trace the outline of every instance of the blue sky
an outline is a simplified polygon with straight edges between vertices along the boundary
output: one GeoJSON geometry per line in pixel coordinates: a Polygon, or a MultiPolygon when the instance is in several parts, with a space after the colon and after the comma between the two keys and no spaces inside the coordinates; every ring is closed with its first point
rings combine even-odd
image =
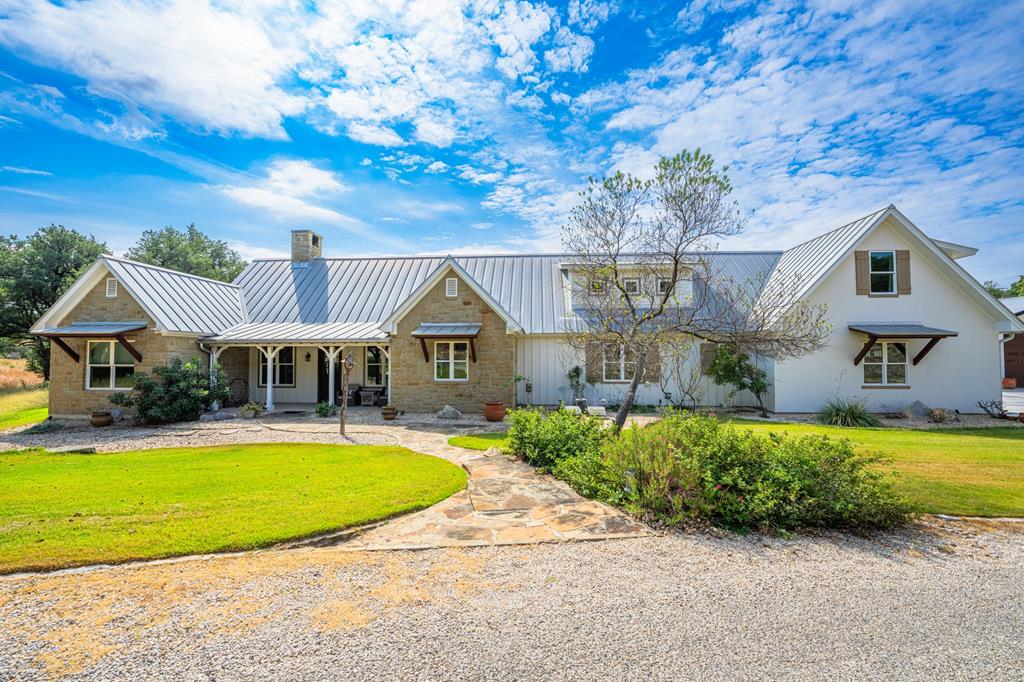
{"type": "Polygon", "coordinates": [[[574,0],[566,5],[522,1],[332,2],[257,0],[164,0],[159,2],[0,0],[0,231],[23,234],[54,221],[92,233],[120,253],[145,229],[192,222],[251,257],[285,254],[288,229],[309,226],[323,232],[328,255],[559,251],[559,230],[585,178],[619,169],[645,174],[659,156],[699,146],[730,166],[736,199],[750,215],[745,232],[724,248],[783,249],[892,202],[932,236],[980,247],[980,254],[963,262],[978,278],[1009,282],[1024,269],[1024,2],[740,2],[714,0],[674,3],[574,0]]]}

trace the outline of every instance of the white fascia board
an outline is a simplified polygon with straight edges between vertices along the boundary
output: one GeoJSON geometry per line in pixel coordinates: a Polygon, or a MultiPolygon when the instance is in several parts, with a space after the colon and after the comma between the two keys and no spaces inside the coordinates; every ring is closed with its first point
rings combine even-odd
{"type": "Polygon", "coordinates": [[[30,329],[30,332],[35,333],[57,326],[62,319],[98,284],[107,276],[114,276],[100,256],[72,285],[36,322],[30,329]]]}
{"type": "Polygon", "coordinates": [[[490,296],[450,255],[434,271],[390,316],[381,323],[381,330],[393,335],[397,330],[397,324],[432,288],[438,284],[450,268],[492,309],[506,322],[507,333],[522,333],[523,329],[504,309],[501,305],[490,296]]]}

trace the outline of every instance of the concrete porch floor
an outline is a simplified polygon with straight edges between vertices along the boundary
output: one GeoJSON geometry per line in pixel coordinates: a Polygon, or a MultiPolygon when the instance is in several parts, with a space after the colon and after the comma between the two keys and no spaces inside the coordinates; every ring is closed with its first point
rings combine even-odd
{"type": "Polygon", "coordinates": [[[1002,396],[1003,405],[1008,414],[1013,416],[1024,413],[1024,388],[1019,388],[1012,390],[1004,390],[1002,396]]]}

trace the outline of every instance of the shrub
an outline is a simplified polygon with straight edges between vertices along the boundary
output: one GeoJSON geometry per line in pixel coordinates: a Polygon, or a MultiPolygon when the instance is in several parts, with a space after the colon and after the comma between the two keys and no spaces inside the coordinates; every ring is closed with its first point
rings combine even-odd
{"type": "Polygon", "coordinates": [[[328,418],[337,414],[337,406],[329,404],[325,401],[321,401],[316,404],[314,410],[317,415],[322,418],[328,418]]]}
{"type": "Polygon", "coordinates": [[[767,417],[767,412],[763,401],[770,387],[767,372],[754,364],[747,353],[739,351],[730,345],[720,344],[717,348],[714,358],[707,370],[707,375],[718,385],[732,385],[735,389],[730,393],[730,397],[736,393],[745,390],[751,393],[757,401],[759,410],[762,417],[767,417]]]}
{"type": "Polygon", "coordinates": [[[880,420],[867,410],[863,400],[859,399],[836,396],[826,401],[817,413],[817,418],[820,423],[833,426],[854,427],[876,427],[880,425],[880,420]]]}
{"type": "Polygon", "coordinates": [[[795,438],[777,435],[761,436],[724,424],[711,417],[675,413],[642,429],[634,426],[606,445],[601,475],[612,500],[634,512],[672,525],[688,519],[703,519],[733,529],[783,530],[800,527],[884,528],[906,523],[912,513],[908,501],[896,492],[887,476],[876,470],[881,458],[856,454],[848,441],[818,436],[795,438]]]}
{"type": "Polygon", "coordinates": [[[151,376],[144,373],[135,373],[133,389],[129,392],[111,395],[110,401],[117,405],[134,409],[136,422],[144,424],[158,424],[182,421],[194,421],[216,401],[224,401],[228,396],[226,375],[217,367],[216,386],[211,389],[209,374],[202,370],[199,358],[193,358],[187,362],[177,359],[172,360],[167,366],[155,367],[151,376]]]}
{"type": "Polygon", "coordinates": [[[509,425],[507,451],[542,469],[549,470],[560,460],[588,453],[596,456],[607,436],[603,419],[580,415],[561,409],[547,413],[538,409],[517,409],[509,412],[507,417],[509,425]]]}

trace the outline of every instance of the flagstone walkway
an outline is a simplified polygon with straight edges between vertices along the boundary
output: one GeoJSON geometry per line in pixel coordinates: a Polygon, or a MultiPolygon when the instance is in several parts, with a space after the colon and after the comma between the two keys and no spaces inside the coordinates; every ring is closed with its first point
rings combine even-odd
{"type": "MultiPolygon", "coordinates": [[[[500,545],[639,537],[652,534],[648,528],[613,507],[581,497],[565,484],[505,455],[467,450],[447,445],[451,430],[420,426],[395,425],[374,428],[395,438],[396,443],[415,451],[440,457],[462,466],[468,473],[468,488],[427,509],[397,518],[359,534],[344,543],[341,548],[355,550],[423,549],[440,547],[500,545]]],[[[306,423],[278,423],[271,428],[309,433],[337,426],[306,423]]]]}

